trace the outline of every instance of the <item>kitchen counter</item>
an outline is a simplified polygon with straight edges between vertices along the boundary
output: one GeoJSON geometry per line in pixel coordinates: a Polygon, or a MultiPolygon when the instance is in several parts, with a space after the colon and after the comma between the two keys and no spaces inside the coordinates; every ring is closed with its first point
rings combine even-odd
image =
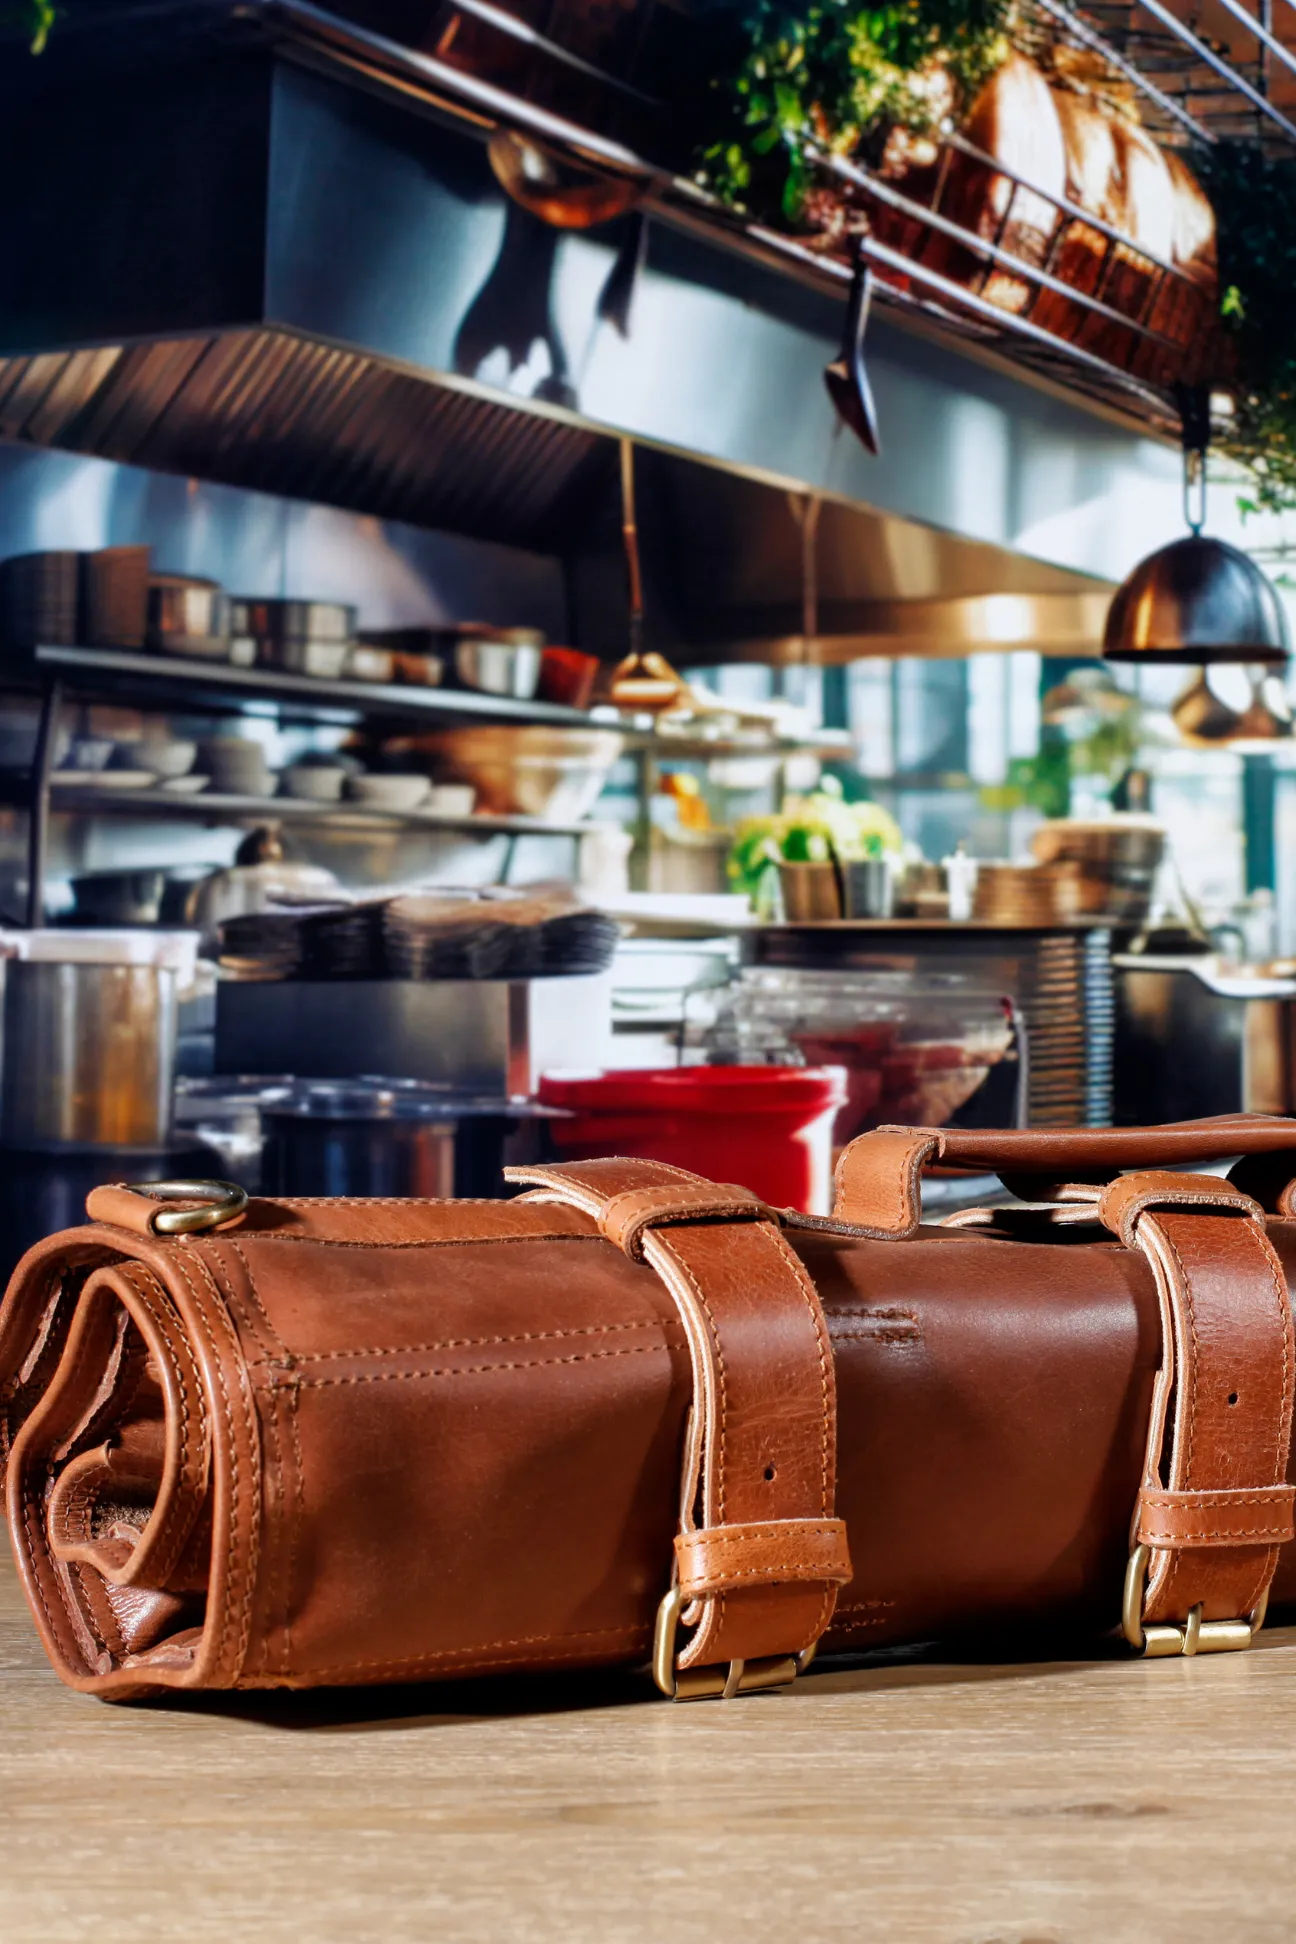
{"type": "Polygon", "coordinates": [[[1178,1944],[1285,1944],[1293,1932],[1289,1805],[1296,1792],[1296,1741],[1291,1728],[1296,1629],[1271,1630],[1252,1653],[1176,1663],[1106,1659],[1021,1665],[932,1660],[811,1673],[790,1696],[673,1708],[632,1678],[500,1682],[228,1700],[178,1708],[111,1708],[63,1690],[45,1665],[5,1552],[0,1562],[0,1718],[5,1756],[0,1798],[5,1944],[141,1939],[478,1940],[575,1944],[791,1944],[836,1938],[910,1944],[1132,1944],[1173,1935],[1178,1944]]]}

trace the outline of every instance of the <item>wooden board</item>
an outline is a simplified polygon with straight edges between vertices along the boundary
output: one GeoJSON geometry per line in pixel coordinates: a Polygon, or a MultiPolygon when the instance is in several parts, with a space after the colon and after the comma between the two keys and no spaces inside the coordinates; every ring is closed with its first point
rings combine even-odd
{"type": "Polygon", "coordinates": [[[6,1555],[0,1562],[0,1932],[5,1944],[132,1940],[505,1941],[509,1944],[816,1944],[823,1939],[952,1944],[1287,1944],[1296,1932],[1296,1874],[1288,1860],[1296,1787],[1296,1630],[1273,1630],[1252,1653],[1179,1662],[960,1663],[949,1659],[813,1672],[791,1696],[682,1707],[651,1699],[638,1680],[520,1681],[249,1699],[182,1708],[114,1708],[65,1692],[44,1663],[6,1555]]]}

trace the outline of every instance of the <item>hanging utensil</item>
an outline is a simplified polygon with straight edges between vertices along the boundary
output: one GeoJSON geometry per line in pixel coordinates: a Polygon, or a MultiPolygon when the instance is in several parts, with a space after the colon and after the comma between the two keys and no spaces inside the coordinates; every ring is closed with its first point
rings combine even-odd
{"type": "Polygon", "coordinates": [[[1184,740],[1194,744],[1216,746],[1227,743],[1238,734],[1241,717],[1238,712],[1219,700],[1208,684],[1203,666],[1197,670],[1193,680],[1172,706],[1171,717],[1184,740]]]}
{"type": "Polygon", "coordinates": [[[515,203],[552,227],[582,231],[624,215],[644,200],[651,185],[647,178],[611,175],[567,160],[531,139],[502,128],[489,139],[488,157],[497,181],[515,203]]]}
{"type": "Polygon", "coordinates": [[[875,402],[864,359],[864,344],[872,296],[873,273],[862,251],[857,258],[848,302],[841,350],[837,359],[827,366],[824,376],[829,395],[841,419],[856,435],[868,451],[876,456],[881,449],[875,402]]]}

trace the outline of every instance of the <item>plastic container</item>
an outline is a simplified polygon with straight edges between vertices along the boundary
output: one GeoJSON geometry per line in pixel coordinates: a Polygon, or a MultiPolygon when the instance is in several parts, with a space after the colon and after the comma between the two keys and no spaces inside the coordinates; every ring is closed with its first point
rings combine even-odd
{"type": "Polygon", "coordinates": [[[714,1066],[582,1074],[550,1073],[541,1078],[537,1096],[543,1105],[564,1109],[569,1117],[552,1122],[549,1135],[560,1159],[584,1159],[618,1155],[667,1162],[718,1181],[741,1185],[770,1204],[822,1215],[831,1211],[832,1123],[846,1099],[845,1074],[837,1067],[714,1066]]]}

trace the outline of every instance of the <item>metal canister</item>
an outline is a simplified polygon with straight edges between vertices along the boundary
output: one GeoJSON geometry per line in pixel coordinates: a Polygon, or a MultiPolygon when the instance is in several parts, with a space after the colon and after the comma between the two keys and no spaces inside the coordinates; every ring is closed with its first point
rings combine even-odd
{"type": "Polygon", "coordinates": [[[96,1145],[163,1149],[170,1141],[178,1017],[178,977],[172,966],[11,959],[4,967],[4,1047],[0,1126],[5,1141],[29,1146],[96,1145]]]}

